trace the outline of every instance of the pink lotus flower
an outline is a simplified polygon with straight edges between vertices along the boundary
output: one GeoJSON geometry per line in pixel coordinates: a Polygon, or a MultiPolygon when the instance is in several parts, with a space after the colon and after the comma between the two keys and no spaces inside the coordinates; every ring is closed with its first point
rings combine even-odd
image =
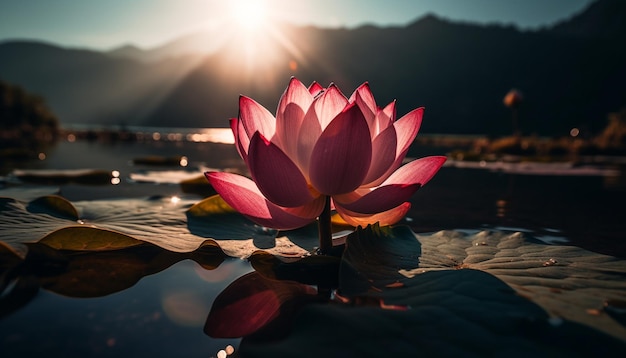
{"type": "Polygon", "coordinates": [[[261,105],[244,95],[239,98],[239,117],[230,120],[237,150],[249,168],[253,180],[236,174],[219,172],[206,172],[208,180],[227,203],[259,225],[286,230],[304,226],[316,220],[331,205],[346,222],[354,226],[364,226],[378,222],[381,226],[396,223],[406,214],[410,207],[409,199],[414,192],[429,181],[443,164],[446,158],[442,156],[425,157],[401,166],[404,158],[421,125],[423,108],[415,109],[396,121],[395,101],[383,108],[378,107],[367,83],[363,84],[347,99],[333,83],[327,89],[314,82],[309,88],[293,77],[280,100],[275,117],[261,105]]]}

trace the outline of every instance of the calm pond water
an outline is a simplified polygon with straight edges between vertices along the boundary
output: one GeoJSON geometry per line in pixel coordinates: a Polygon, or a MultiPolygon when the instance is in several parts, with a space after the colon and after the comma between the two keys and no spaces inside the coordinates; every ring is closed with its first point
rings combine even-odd
{"type": "MultiPolygon", "coordinates": [[[[143,277],[137,284],[123,291],[96,298],[71,298],[41,289],[20,309],[0,311],[0,357],[108,357],[117,356],[184,357],[213,357],[230,345],[237,349],[238,339],[213,339],[204,334],[203,326],[214,298],[233,280],[252,270],[245,261],[228,259],[213,270],[207,270],[192,260],[182,260],[157,273],[143,277]]],[[[422,233],[444,230],[476,230],[522,231],[546,241],[581,247],[588,250],[626,258],[626,180],[621,172],[569,175],[532,175],[478,166],[471,168],[457,167],[452,163],[440,171],[431,182],[414,195],[411,209],[404,223],[410,225],[415,232],[422,233]]],[[[167,170],[197,172],[199,167],[245,169],[233,145],[213,142],[215,137],[196,137],[160,135],[154,138],[147,134],[149,141],[89,141],[70,137],[44,153],[39,161],[26,162],[2,168],[4,176],[14,169],[99,169],[119,172],[120,183],[100,185],[59,184],[60,193],[70,201],[136,197],[189,195],[182,192],[179,185],[138,182],[135,175],[167,170]],[[186,167],[164,167],[133,164],[133,160],[150,156],[173,157],[186,156],[186,167]]],[[[450,148],[414,148],[410,155],[417,157],[446,153],[450,148]]]]}

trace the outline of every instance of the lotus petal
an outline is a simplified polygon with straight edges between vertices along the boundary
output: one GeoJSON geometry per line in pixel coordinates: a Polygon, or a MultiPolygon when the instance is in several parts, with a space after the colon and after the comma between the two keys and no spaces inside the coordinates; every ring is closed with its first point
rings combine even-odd
{"type": "Polygon", "coordinates": [[[380,226],[385,226],[395,224],[403,218],[409,210],[411,205],[408,201],[398,206],[389,210],[371,215],[353,212],[339,206],[336,206],[337,213],[350,225],[357,227],[358,226],[365,227],[370,224],[379,223],[380,226]]]}
{"type": "Polygon", "coordinates": [[[375,124],[377,131],[376,133],[379,133],[386,129],[394,123],[396,116],[396,102],[395,100],[390,103],[383,109],[379,109],[376,115],[375,124]]]}
{"type": "Polygon", "coordinates": [[[348,101],[341,91],[332,83],[320,96],[316,98],[311,108],[314,110],[322,130],[340,113],[342,112],[348,103],[348,101]]]}
{"type": "Polygon", "coordinates": [[[239,118],[242,123],[248,138],[251,138],[257,130],[267,138],[272,138],[276,129],[276,121],[273,115],[264,107],[249,97],[244,96],[240,96],[239,103],[239,118]]]}
{"type": "Polygon", "coordinates": [[[392,125],[395,127],[398,139],[397,142],[398,147],[396,153],[399,154],[406,151],[417,135],[421,126],[423,116],[424,108],[420,107],[408,113],[398,120],[392,125]]]}
{"type": "Polygon", "coordinates": [[[279,103],[276,115],[276,132],[272,141],[284,150],[291,157],[295,157],[298,137],[293,133],[298,133],[305,114],[313,101],[313,97],[302,83],[293,77],[287,89],[282,96],[279,103]]]}
{"type": "Polygon", "coordinates": [[[357,200],[352,202],[346,203],[341,202],[342,196],[335,196],[335,204],[337,208],[341,207],[351,211],[369,215],[388,210],[393,208],[408,200],[422,185],[418,183],[412,183],[408,184],[397,184],[387,185],[376,188],[357,200]]]}
{"type": "Polygon", "coordinates": [[[323,87],[318,83],[314,81],[311,84],[308,88],[310,94],[315,97],[316,96],[320,94],[320,92],[324,91],[324,87],[323,87]]]}
{"type": "Polygon", "coordinates": [[[376,110],[372,111],[371,109],[365,101],[361,96],[360,93],[356,92],[355,97],[356,97],[354,102],[358,106],[367,122],[370,130],[370,135],[373,139],[378,133],[379,129],[376,122],[376,110]]]}
{"type": "MultiPolygon", "coordinates": [[[[288,212],[284,209],[272,203],[265,198],[252,180],[236,174],[221,172],[207,172],[205,175],[213,186],[228,204],[240,213],[256,223],[260,225],[274,228],[282,230],[288,230],[301,227],[315,220],[319,213],[311,217],[301,217],[288,212]]],[[[314,201],[309,205],[315,205],[318,201],[314,201]]]]}
{"type": "Polygon", "coordinates": [[[377,113],[378,109],[375,99],[368,83],[366,82],[361,85],[354,91],[349,99],[349,102],[354,102],[361,101],[373,116],[377,113]]]}
{"type": "Polygon", "coordinates": [[[408,113],[397,121],[392,124],[395,129],[397,138],[396,157],[394,162],[389,167],[386,172],[377,179],[365,185],[372,187],[380,185],[384,181],[401,166],[408,151],[420,128],[422,120],[424,107],[421,107],[408,113]]]}
{"type": "Polygon", "coordinates": [[[235,145],[238,152],[241,158],[247,163],[247,156],[250,139],[247,135],[243,126],[242,121],[237,118],[233,118],[229,120],[230,124],[230,127],[233,133],[235,141],[235,145]]]}
{"type": "Polygon", "coordinates": [[[369,183],[385,174],[394,162],[396,158],[397,136],[394,126],[390,126],[379,134],[372,142],[372,157],[370,167],[367,175],[363,183],[369,183]]]}
{"type": "Polygon", "coordinates": [[[265,197],[272,202],[280,206],[287,207],[292,207],[301,206],[308,203],[314,199],[309,190],[306,179],[302,174],[296,164],[277,146],[265,138],[258,132],[252,138],[250,144],[248,165],[253,179],[256,184],[265,197]]]}
{"type": "Polygon", "coordinates": [[[401,167],[390,176],[382,185],[397,184],[408,184],[406,183],[425,185],[438,171],[447,159],[445,156],[430,156],[415,160],[401,167]]]}
{"type": "Polygon", "coordinates": [[[317,190],[326,195],[332,195],[346,193],[355,189],[361,185],[369,169],[371,158],[372,145],[367,124],[359,107],[353,104],[336,117],[321,134],[311,154],[310,171],[310,177],[311,183],[317,190]]]}

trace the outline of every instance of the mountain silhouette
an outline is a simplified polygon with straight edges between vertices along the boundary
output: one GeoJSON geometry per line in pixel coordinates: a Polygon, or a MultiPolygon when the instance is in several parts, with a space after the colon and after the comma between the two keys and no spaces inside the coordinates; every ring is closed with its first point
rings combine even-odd
{"type": "Polygon", "coordinates": [[[533,31],[523,31],[511,26],[490,25],[486,26],[448,21],[430,14],[402,27],[363,26],[353,29],[330,29],[277,24],[274,33],[263,38],[231,38],[216,52],[193,53],[190,46],[177,46],[175,41],[150,52],[129,46],[105,53],[63,48],[42,43],[6,42],[0,45],[0,78],[44,96],[62,123],[121,124],[187,127],[227,127],[229,118],[237,116],[239,94],[247,95],[273,111],[291,76],[295,76],[307,84],[315,80],[325,86],[334,81],[348,96],[359,84],[368,81],[380,106],[396,99],[399,116],[419,106],[427,107],[422,132],[506,135],[512,132],[510,109],[503,105],[502,99],[511,88],[517,88],[524,96],[519,115],[519,124],[523,134],[564,135],[574,126],[596,133],[605,126],[607,114],[626,106],[626,56],[624,22],[626,11],[623,0],[598,0],[582,12],[551,27],[533,31]]]}

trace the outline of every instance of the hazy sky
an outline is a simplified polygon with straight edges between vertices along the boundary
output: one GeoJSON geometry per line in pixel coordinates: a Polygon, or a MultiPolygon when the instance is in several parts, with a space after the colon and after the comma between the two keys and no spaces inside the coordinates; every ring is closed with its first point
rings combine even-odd
{"type": "MultiPolygon", "coordinates": [[[[223,26],[224,20],[232,18],[233,5],[247,0],[9,0],[0,0],[0,41],[8,39],[38,39],[67,46],[77,46],[104,49],[130,43],[144,47],[155,46],[184,34],[204,29],[223,26]]],[[[345,26],[352,27],[366,23],[382,25],[404,25],[430,12],[449,19],[481,23],[496,23],[513,24],[521,28],[535,28],[567,18],[587,7],[593,0],[255,0],[263,4],[255,13],[297,24],[310,24],[327,27],[345,26]]]]}

